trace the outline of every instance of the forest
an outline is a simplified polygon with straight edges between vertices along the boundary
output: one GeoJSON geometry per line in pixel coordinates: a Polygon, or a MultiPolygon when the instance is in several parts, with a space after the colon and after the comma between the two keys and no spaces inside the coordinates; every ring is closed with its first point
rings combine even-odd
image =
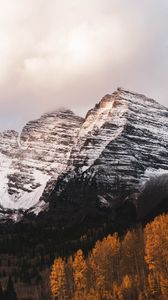
{"type": "Polygon", "coordinates": [[[120,218],[120,221],[115,224],[110,221],[90,229],[88,222],[87,225],[60,227],[54,226],[36,226],[32,227],[23,224],[12,227],[1,226],[0,237],[0,281],[3,293],[2,298],[10,292],[15,293],[18,300],[49,300],[53,299],[62,300],[90,300],[105,300],[109,299],[120,300],[142,300],[163,300],[168,299],[168,284],[167,280],[168,276],[168,249],[168,215],[164,214],[159,217],[138,225],[137,223],[127,224],[121,224],[125,218],[120,218]],[[8,284],[9,281],[13,283],[8,284]]]}
{"type": "Polygon", "coordinates": [[[153,300],[168,300],[168,213],[157,217],[143,228],[141,226],[127,231],[126,235],[120,236],[116,233],[108,235],[95,243],[93,248],[87,255],[80,249],[75,252],[75,254],[68,257],[57,257],[52,266],[50,276],[50,286],[53,299],[62,300],[153,300]]]}

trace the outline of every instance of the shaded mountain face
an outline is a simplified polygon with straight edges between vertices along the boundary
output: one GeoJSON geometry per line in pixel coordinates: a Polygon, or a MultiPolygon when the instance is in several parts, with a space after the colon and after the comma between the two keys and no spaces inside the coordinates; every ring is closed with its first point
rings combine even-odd
{"type": "Polygon", "coordinates": [[[133,203],[137,206],[136,199],[145,183],[153,176],[157,176],[168,172],[167,158],[168,154],[168,109],[159,104],[155,101],[142,95],[120,88],[111,95],[106,95],[95,107],[88,112],[84,120],[67,110],[46,114],[39,119],[28,123],[23,129],[20,135],[12,130],[0,134],[0,203],[2,208],[15,210],[15,217],[19,209],[37,214],[47,208],[49,202],[51,208],[59,202],[84,206],[88,205],[102,209],[111,209],[120,201],[135,194],[133,203]]]}

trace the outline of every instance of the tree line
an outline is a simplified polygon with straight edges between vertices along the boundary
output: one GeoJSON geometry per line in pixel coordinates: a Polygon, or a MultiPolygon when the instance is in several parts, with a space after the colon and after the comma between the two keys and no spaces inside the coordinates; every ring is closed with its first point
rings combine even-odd
{"type": "Polygon", "coordinates": [[[168,300],[168,215],[163,215],[155,218],[152,222],[148,223],[144,229],[141,227],[128,231],[123,238],[119,237],[117,233],[110,235],[98,241],[86,257],[80,248],[72,257],[71,255],[68,259],[60,257],[56,258],[52,266],[50,277],[50,285],[53,298],[57,300],[147,300],[168,300]]]}

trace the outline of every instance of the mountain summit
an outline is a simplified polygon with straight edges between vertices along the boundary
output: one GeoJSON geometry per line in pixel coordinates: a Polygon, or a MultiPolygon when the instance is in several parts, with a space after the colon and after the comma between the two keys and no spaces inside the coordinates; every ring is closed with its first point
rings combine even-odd
{"type": "Polygon", "coordinates": [[[46,208],[50,202],[57,202],[58,198],[74,203],[85,201],[91,197],[96,198],[97,204],[101,207],[111,207],[117,199],[123,199],[141,190],[145,182],[149,180],[151,176],[157,176],[168,172],[167,158],[168,154],[168,109],[151,99],[144,96],[119,87],[113,94],[104,96],[98,104],[88,112],[85,119],[77,116],[70,111],[66,110],[45,114],[39,119],[28,123],[23,129],[20,135],[14,131],[7,131],[0,134],[0,204],[2,208],[15,210],[16,214],[18,209],[28,210],[37,214],[46,208]]]}

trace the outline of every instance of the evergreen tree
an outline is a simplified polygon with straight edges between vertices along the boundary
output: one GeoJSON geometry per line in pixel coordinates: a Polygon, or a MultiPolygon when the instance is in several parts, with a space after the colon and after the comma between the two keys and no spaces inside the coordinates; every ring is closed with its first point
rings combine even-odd
{"type": "Polygon", "coordinates": [[[1,283],[0,281],[0,300],[4,300],[4,295],[1,283]]]}
{"type": "Polygon", "coordinates": [[[14,288],[13,282],[11,277],[9,277],[6,290],[5,295],[5,300],[17,300],[17,296],[14,288]]]}

